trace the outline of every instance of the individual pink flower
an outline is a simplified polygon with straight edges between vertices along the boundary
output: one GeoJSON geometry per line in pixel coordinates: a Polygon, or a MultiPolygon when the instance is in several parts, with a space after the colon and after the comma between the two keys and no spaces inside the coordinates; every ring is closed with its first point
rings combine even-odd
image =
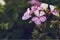
{"type": "Polygon", "coordinates": [[[29,8],[27,10],[22,17],[22,20],[26,20],[30,18],[31,17],[30,12],[31,12],[29,8]]]}
{"type": "Polygon", "coordinates": [[[33,17],[32,20],[35,24],[40,25],[41,23],[46,21],[46,17],[44,16],[39,17],[41,18],[37,17],[33,17]]]}
{"type": "Polygon", "coordinates": [[[57,11],[53,5],[49,5],[50,7],[51,13],[56,16],[60,16],[59,15],[57,11]]]}
{"type": "Polygon", "coordinates": [[[32,0],[28,2],[32,5],[35,5],[40,6],[40,2],[37,0],[32,0]]]}
{"type": "Polygon", "coordinates": [[[53,10],[52,13],[53,15],[58,16],[58,12],[55,10],[53,10]]]}
{"type": "Polygon", "coordinates": [[[46,21],[46,17],[44,16],[45,14],[45,12],[43,11],[36,10],[34,11],[35,17],[32,18],[32,21],[36,24],[38,25],[41,24],[41,23],[46,21]]]}

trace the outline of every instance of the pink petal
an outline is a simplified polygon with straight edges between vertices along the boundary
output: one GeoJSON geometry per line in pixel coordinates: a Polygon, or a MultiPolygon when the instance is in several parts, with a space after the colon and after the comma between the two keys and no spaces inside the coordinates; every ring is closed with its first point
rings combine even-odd
{"type": "Polygon", "coordinates": [[[35,10],[37,11],[34,11],[34,14],[37,16],[39,16],[39,10],[35,10]]]}
{"type": "Polygon", "coordinates": [[[26,20],[30,18],[31,17],[30,13],[30,9],[28,8],[26,12],[24,14],[22,18],[22,20],[26,20]]]}
{"type": "Polygon", "coordinates": [[[37,0],[32,0],[28,2],[32,4],[32,5],[36,5],[39,6],[40,4],[41,3],[37,0]]]}
{"type": "Polygon", "coordinates": [[[43,7],[40,6],[36,9],[40,10],[44,10],[43,7]]]}
{"type": "Polygon", "coordinates": [[[35,20],[35,24],[40,25],[41,23],[40,19],[39,21],[38,19],[36,22],[35,20]]]}
{"type": "Polygon", "coordinates": [[[44,11],[40,11],[40,16],[46,15],[45,14],[45,12],[44,11]]]}
{"type": "Polygon", "coordinates": [[[34,14],[33,13],[32,9],[29,14],[32,15],[30,14],[34,14]]]}
{"type": "Polygon", "coordinates": [[[42,23],[41,22],[38,17],[33,17],[32,20],[34,23],[38,25],[42,23]]]}
{"type": "Polygon", "coordinates": [[[52,13],[53,15],[58,16],[58,14],[56,10],[53,10],[52,13]]]}
{"type": "Polygon", "coordinates": [[[40,21],[43,22],[47,21],[46,20],[46,18],[47,17],[44,16],[40,17],[40,21]]]}
{"type": "Polygon", "coordinates": [[[29,13],[25,12],[23,16],[22,15],[22,20],[26,20],[30,18],[32,16],[27,14],[29,13]]]}
{"type": "Polygon", "coordinates": [[[33,16],[32,21],[36,21],[39,20],[38,17],[34,17],[33,16]]]}
{"type": "Polygon", "coordinates": [[[33,11],[37,10],[37,6],[32,6],[31,9],[33,11]]]}

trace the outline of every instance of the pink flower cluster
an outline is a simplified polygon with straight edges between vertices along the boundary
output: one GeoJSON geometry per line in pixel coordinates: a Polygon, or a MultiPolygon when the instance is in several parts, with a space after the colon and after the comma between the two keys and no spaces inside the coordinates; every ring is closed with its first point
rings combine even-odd
{"type": "MultiPolygon", "coordinates": [[[[46,14],[45,10],[48,8],[48,4],[44,3],[41,3],[37,0],[32,0],[28,2],[32,5],[34,6],[32,6],[30,11],[30,8],[27,8],[27,10],[22,17],[22,20],[26,20],[30,18],[31,17],[33,18],[31,20],[36,24],[39,25],[43,22],[45,22],[47,18],[46,19],[46,14]],[[32,15],[36,15],[33,17],[32,16],[32,15]]],[[[58,15],[58,14],[54,6],[53,5],[49,5],[51,13],[56,16],[58,15]]]]}

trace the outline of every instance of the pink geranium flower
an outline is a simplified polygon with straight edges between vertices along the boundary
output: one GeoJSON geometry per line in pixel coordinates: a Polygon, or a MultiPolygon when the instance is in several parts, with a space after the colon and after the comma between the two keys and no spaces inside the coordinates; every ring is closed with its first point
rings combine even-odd
{"type": "MultiPolygon", "coordinates": [[[[35,24],[39,25],[43,22],[45,22],[47,18],[46,17],[46,12],[45,12],[48,7],[48,4],[44,3],[41,3],[37,0],[32,0],[28,2],[30,3],[34,6],[31,7],[31,11],[29,7],[22,17],[22,20],[26,20],[30,18],[31,17],[33,18],[31,19],[35,24]],[[35,15],[36,16],[32,17],[33,13],[35,15]]],[[[57,11],[53,5],[49,5],[51,13],[56,16],[58,16],[58,12],[57,11]]]]}
{"type": "Polygon", "coordinates": [[[58,12],[55,10],[53,10],[52,13],[53,15],[58,16],[58,12]]]}
{"type": "MultiPolygon", "coordinates": [[[[46,17],[45,16],[44,17],[45,13],[44,11],[40,11],[36,9],[36,10],[33,11],[35,16],[35,17],[32,18],[32,20],[34,23],[38,25],[41,24],[41,23],[46,21],[46,17]]],[[[31,9],[28,8],[26,12],[24,14],[22,18],[22,20],[26,20],[30,18],[31,17],[32,17],[31,14],[33,13],[30,11],[34,9],[29,10],[31,9]]]]}
{"type": "Polygon", "coordinates": [[[35,10],[37,11],[34,11],[34,13],[36,16],[37,17],[33,17],[32,20],[34,23],[38,25],[41,24],[41,23],[46,21],[46,17],[45,16],[44,17],[45,13],[44,11],[40,11],[39,13],[39,10],[35,10]]]}
{"type": "Polygon", "coordinates": [[[50,7],[51,13],[56,16],[60,16],[59,15],[57,11],[53,5],[49,5],[50,7]]]}
{"type": "Polygon", "coordinates": [[[41,23],[46,21],[46,17],[44,16],[40,17],[41,18],[37,17],[33,17],[32,20],[35,24],[40,25],[41,23]]]}

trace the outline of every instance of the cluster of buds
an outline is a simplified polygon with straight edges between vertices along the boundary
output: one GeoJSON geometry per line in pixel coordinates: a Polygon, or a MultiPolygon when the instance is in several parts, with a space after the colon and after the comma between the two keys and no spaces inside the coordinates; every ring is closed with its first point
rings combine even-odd
{"type": "Polygon", "coordinates": [[[28,2],[33,6],[31,8],[27,8],[27,10],[22,17],[22,20],[26,20],[30,18],[31,17],[33,19],[31,19],[35,24],[39,25],[47,20],[47,15],[45,14],[51,13],[56,16],[59,16],[57,10],[56,11],[55,6],[46,4],[47,3],[41,3],[37,0],[32,0],[28,2]],[[50,9],[48,9],[49,6],[50,9]],[[35,16],[32,16],[33,15],[35,16]]]}

